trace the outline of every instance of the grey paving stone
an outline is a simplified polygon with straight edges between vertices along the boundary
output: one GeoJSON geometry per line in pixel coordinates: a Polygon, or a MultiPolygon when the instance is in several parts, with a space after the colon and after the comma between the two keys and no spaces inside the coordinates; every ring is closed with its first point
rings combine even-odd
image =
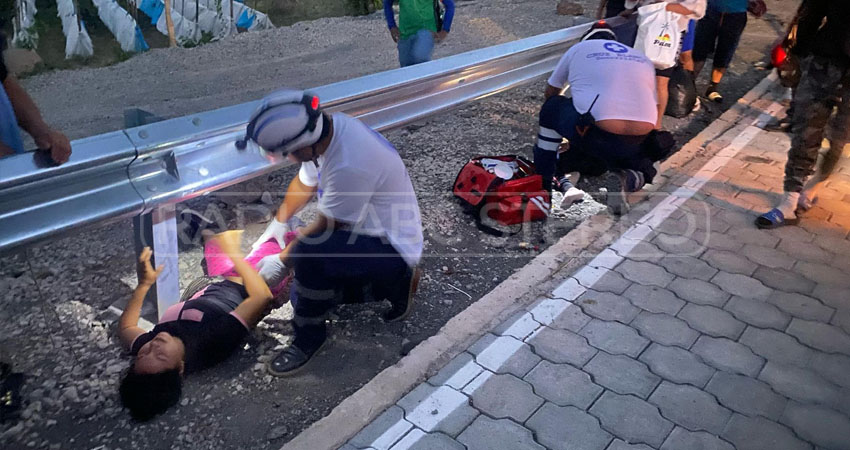
{"type": "Polygon", "coordinates": [[[717,337],[727,337],[734,340],[739,337],[746,327],[744,323],[736,319],[728,312],[713,306],[689,304],[679,313],[678,317],[688,323],[690,327],[706,334],[717,337]]]}
{"type": "Polygon", "coordinates": [[[683,236],[676,236],[664,233],[659,233],[651,242],[669,255],[681,255],[697,257],[705,250],[705,246],[703,242],[699,242],[693,239],[683,236]]]}
{"type": "Polygon", "coordinates": [[[706,391],[715,395],[722,405],[742,414],[751,415],[759,415],[777,421],[782,414],[787,401],[784,397],[773,392],[768,384],[749,377],[718,371],[711,379],[706,387],[706,391]]]}
{"type": "Polygon", "coordinates": [[[738,414],[734,414],[721,437],[731,442],[739,450],[811,450],[811,445],[797,438],[790,429],[773,421],[760,417],[749,417],[738,414]]]}
{"type": "Polygon", "coordinates": [[[646,286],[635,283],[626,290],[623,295],[630,300],[632,304],[642,309],[655,313],[664,313],[672,315],[676,315],[686,303],[686,302],[678,298],[669,290],[651,286],[646,286]]]}
{"type": "Polygon", "coordinates": [[[648,262],[634,261],[627,259],[615,269],[618,272],[625,278],[631,281],[645,285],[652,285],[660,287],[666,287],[675,277],[662,267],[648,262]]]}
{"type": "Polygon", "coordinates": [[[393,449],[416,450],[465,450],[464,446],[458,442],[444,434],[440,433],[426,433],[418,429],[413,429],[393,447],[393,449]]]}
{"type": "Polygon", "coordinates": [[[591,381],[591,377],[586,373],[566,364],[555,364],[544,360],[523,379],[531,384],[536,394],[553,403],[560,406],[575,406],[583,410],[588,408],[597,397],[602,393],[603,389],[591,381]]]}
{"type": "Polygon", "coordinates": [[[731,296],[731,295],[721,289],[717,286],[709,282],[693,279],[677,278],[667,287],[680,298],[693,303],[710,305],[722,307],[731,296]]]}
{"type": "Polygon", "coordinates": [[[824,284],[845,287],[850,287],[850,277],[847,277],[846,272],[830,265],[818,263],[813,263],[802,261],[798,261],[795,266],[794,270],[810,280],[824,284]]]}
{"type": "Polygon", "coordinates": [[[535,442],[531,431],[507,419],[495,420],[481,414],[473,423],[458,436],[457,440],[466,446],[467,450],[547,450],[535,442]]]}
{"type": "Polygon", "coordinates": [[[744,244],[740,243],[731,236],[727,234],[718,232],[712,232],[708,234],[704,231],[698,230],[693,235],[695,240],[704,244],[708,249],[729,250],[738,250],[742,248],[744,244]]]}
{"type": "Polygon", "coordinates": [[[825,305],[815,298],[797,293],[787,292],[777,292],[766,300],[791,315],[798,318],[828,323],[835,312],[833,308],[825,305]]]}
{"type": "Polygon", "coordinates": [[[535,410],[543,404],[544,400],[535,394],[530,384],[509,374],[502,375],[496,374],[490,377],[478,388],[474,391],[471,397],[473,406],[490,417],[499,418],[509,418],[521,423],[528,419],[535,410]]]}
{"type": "Polygon", "coordinates": [[[700,257],[712,267],[726,272],[735,273],[746,275],[752,275],[759,266],[748,259],[742,254],[738,252],[719,250],[708,250],[700,257]]]}
{"type": "Polygon", "coordinates": [[[850,388],[850,361],[850,357],[838,354],[827,354],[815,352],[811,360],[811,367],[823,377],[832,382],[845,388],[850,388]]]}
{"type": "Polygon", "coordinates": [[[661,259],[656,263],[671,273],[684,278],[694,278],[708,281],[719,271],[702,260],[691,256],[670,256],[661,259]]]}
{"type": "Polygon", "coordinates": [[[496,327],[492,332],[497,335],[514,337],[521,341],[542,326],[529,312],[523,310],[517,312],[511,317],[496,327]]]}
{"type": "Polygon", "coordinates": [[[850,418],[850,389],[842,389],[839,394],[835,401],[838,410],[850,418]]]}
{"type": "Polygon", "coordinates": [[[540,361],[540,357],[535,354],[529,345],[511,336],[495,336],[491,334],[487,334],[480,339],[467,350],[475,356],[476,363],[490,371],[498,373],[509,373],[521,378],[540,361]]]}
{"type": "Polygon", "coordinates": [[[423,382],[398,401],[397,405],[404,410],[406,420],[426,432],[437,431],[443,432],[454,437],[470,424],[479,413],[474,408],[470,406],[468,397],[460,392],[446,386],[435,387],[423,382]]]}
{"type": "MultiPolygon", "coordinates": [[[[833,257],[832,253],[812,243],[799,240],[783,239],[776,248],[783,251],[789,255],[793,255],[793,259],[798,260],[802,259],[806,261],[824,263],[831,261],[833,257]]],[[[793,227],[798,229],[800,227],[793,227]]]]}
{"type": "Polygon", "coordinates": [[[777,392],[785,396],[800,402],[832,406],[839,397],[840,388],[810,370],[788,365],[782,365],[768,361],[758,378],[767,383],[777,392]]]}
{"type": "Polygon", "coordinates": [[[590,409],[590,413],[599,419],[605,429],[613,433],[618,437],[630,443],[644,443],[654,447],[660,446],[673,427],[672,423],[660,415],[657,408],[643,400],[631,395],[625,396],[606,391],[590,409]]]}
{"type": "MultiPolygon", "coordinates": [[[[779,291],[792,292],[807,294],[813,291],[815,283],[793,270],[774,268],[760,267],[752,276],[766,285],[779,291]]],[[[761,297],[766,299],[766,296],[761,297]]]]}
{"type": "Polygon", "coordinates": [[[767,230],[768,233],[781,239],[778,247],[782,247],[783,242],[789,241],[792,242],[798,242],[802,244],[810,245],[815,236],[804,228],[800,227],[781,227],[773,230],[767,230]]]}
{"type": "Polygon", "coordinates": [[[850,336],[838,327],[817,322],[793,318],[786,332],[790,335],[794,336],[805,344],[828,353],[842,353],[846,355],[850,355],[850,336]]]}
{"type": "Polygon", "coordinates": [[[596,418],[572,406],[561,407],[547,402],[527,421],[526,426],[535,432],[537,440],[551,450],[604,450],[612,438],[612,435],[602,429],[596,418]]]}
{"type": "Polygon", "coordinates": [[[666,439],[660,450],[735,450],[731,444],[711,434],[704,432],[694,432],[686,430],[680,427],[676,427],[666,439]]]}
{"type": "Polygon", "coordinates": [[[663,381],[649,398],[649,402],[659,407],[662,416],[687,429],[697,431],[701,430],[716,434],[721,433],[726,423],[731,416],[732,411],[720,405],[713,396],[699,389],[689,385],[681,385],[663,381]]]}
{"type": "Polygon", "coordinates": [[[640,360],[648,364],[652,372],[668,380],[681,384],[690,384],[702,388],[707,383],[716,370],[701,362],[697,356],[690,352],[679,347],[665,346],[653,342],[648,349],[641,354],[640,360]]]}
{"type": "Polygon", "coordinates": [[[595,382],[620,394],[634,394],[645,399],[655,388],[662,379],[651,373],[646,365],[632,358],[621,355],[613,355],[603,352],[598,352],[595,357],[584,366],[583,370],[591,374],[595,382]]]}
{"type": "Polygon", "coordinates": [[[763,328],[773,328],[781,331],[785,329],[790,322],[791,317],[772,304],[764,300],[744,298],[735,296],[731,298],[723,308],[728,311],[736,318],[753,326],[763,328]]]}
{"type": "Polygon", "coordinates": [[[550,326],[555,319],[569,309],[577,309],[571,302],[558,298],[548,298],[544,297],[537,300],[530,306],[526,309],[530,313],[534,320],[546,326],[550,326]]]}
{"type": "Polygon", "coordinates": [[[711,282],[725,291],[731,294],[748,298],[765,298],[772,294],[773,290],[765,285],[760,281],[754,278],[739,274],[734,274],[720,271],[711,281],[711,282]]]}
{"type": "Polygon", "coordinates": [[[575,305],[572,305],[567,308],[558,316],[553,320],[549,327],[557,329],[565,329],[573,332],[577,332],[589,322],[592,318],[583,312],[581,308],[575,305]]]}
{"type": "Polygon", "coordinates": [[[589,345],[585,338],[567,330],[545,328],[528,341],[536,355],[554,363],[568,363],[576,366],[581,367],[595,355],[598,350],[589,345]]]}
{"type": "Polygon", "coordinates": [[[750,226],[749,228],[743,228],[739,227],[735,228],[733,232],[735,239],[744,244],[749,244],[760,245],[768,247],[776,247],[780,240],[779,238],[763,231],[750,226]]]}
{"type": "Polygon", "coordinates": [[[841,309],[843,310],[836,311],[836,313],[833,317],[830,323],[842,329],[846,333],[850,334],[850,309],[841,309]]]}
{"type": "Polygon", "coordinates": [[[604,274],[590,287],[597,291],[603,291],[618,294],[622,294],[632,283],[624,278],[620,273],[612,270],[606,270],[604,274]]]}
{"type": "Polygon", "coordinates": [[[474,357],[471,354],[464,352],[454,358],[435,375],[427,381],[434,386],[446,385],[455,389],[460,390],[482,372],[484,369],[474,361],[474,357]]]}
{"type": "Polygon", "coordinates": [[[641,312],[636,319],[632,322],[631,326],[639,330],[641,334],[655,342],[665,345],[674,345],[689,349],[699,336],[698,332],[688,326],[686,322],[682,320],[666,314],[655,314],[647,312],[641,312]]]}
{"type": "Polygon", "coordinates": [[[837,309],[850,309],[850,296],[847,295],[847,288],[843,287],[833,286],[822,284],[817,286],[812,294],[813,297],[818,299],[827,305],[837,309]]]}
{"type": "Polygon", "coordinates": [[[632,260],[639,261],[656,262],[668,255],[655,245],[645,240],[643,240],[634,244],[633,248],[625,255],[621,255],[632,260]]]}
{"type": "Polygon", "coordinates": [[[629,444],[619,439],[614,439],[611,443],[605,450],[652,450],[652,448],[644,444],[629,444]]]}
{"type": "Polygon", "coordinates": [[[648,339],[641,336],[632,328],[617,322],[602,321],[597,319],[593,319],[578,333],[585,337],[590,345],[597,348],[612,354],[624,354],[628,356],[637,357],[640,353],[649,343],[648,339]]]}
{"type": "Polygon", "coordinates": [[[770,329],[762,329],[754,327],[748,327],[738,341],[745,345],[758,355],[771,361],[805,367],[811,359],[814,352],[812,349],[801,344],[794,338],[782,332],[770,329]]]}
{"type": "Polygon", "coordinates": [[[830,409],[814,405],[807,405],[792,401],[788,405],[780,422],[792,428],[798,436],[819,446],[829,449],[850,449],[850,418],[830,409]]]}
{"type": "Polygon", "coordinates": [[[414,428],[412,424],[404,419],[404,412],[399,406],[391,406],[357,434],[348,443],[358,448],[364,448],[372,446],[374,448],[389,448],[411,429],[414,428]]]}
{"type": "Polygon", "coordinates": [[[634,306],[626,299],[619,295],[608,292],[600,292],[593,290],[589,290],[576,300],[576,302],[586,314],[599,319],[610,321],[616,321],[628,324],[636,317],[640,310],[634,306]]]}
{"type": "Polygon", "coordinates": [[[786,253],[776,249],[755,245],[748,244],[741,249],[741,253],[751,260],[760,265],[767,267],[774,268],[791,269],[796,261],[786,253]]]}
{"type": "Polygon", "coordinates": [[[757,376],[764,363],[764,359],[756,355],[747,347],[739,343],[723,338],[714,338],[707,336],[701,336],[690,350],[694,353],[698,355],[707,363],[716,368],[727,371],[752,376],[757,376]]]}

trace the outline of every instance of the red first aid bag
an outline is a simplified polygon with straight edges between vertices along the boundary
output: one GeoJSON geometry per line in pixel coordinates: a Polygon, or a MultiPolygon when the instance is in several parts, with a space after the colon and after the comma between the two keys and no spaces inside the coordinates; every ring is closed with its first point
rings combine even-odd
{"type": "Polygon", "coordinates": [[[546,219],[549,215],[550,203],[550,193],[543,189],[541,176],[535,173],[533,164],[523,157],[514,155],[502,156],[476,156],[466,163],[459,173],[454,183],[453,191],[454,195],[475,208],[477,213],[476,219],[480,222],[485,216],[502,225],[514,225],[520,223],[546,219]]]}

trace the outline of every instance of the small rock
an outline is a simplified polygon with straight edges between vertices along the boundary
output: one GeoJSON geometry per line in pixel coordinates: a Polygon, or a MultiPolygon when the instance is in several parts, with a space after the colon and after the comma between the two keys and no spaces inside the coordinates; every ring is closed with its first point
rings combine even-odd
{"type": "Polygon", "coordinates": [[[64,389],[62,394],[62,398],[68,400],[72,402],[79,402],[80,400],[78,392],[76,388],[71,386],[64,389]]]}
{"type": "Polygon", "coordinates": [[[180,401],[180,405],[185,407],[186,406],[189,404],[189,400],[188,398],[184,398],[180,401]]]}
{"type": "Polygon", "coordinates": [[[93,415],[97,412],[98,408],[98,404],[91,402],[93,403],[89,403],[80,410],[80,414],[84,417],[89,417],[93,415]]]}
{"type": "Polygon", "coordinates": [[[575,2],[567,0],[561,0],[557,6],[557,14],[562,15],[572,15],[574,16],[579,15],[583,15],[584,11],[583,7],[579,4],[575,2]]]}
{"type": "Polygon", "coordinates": [[[267,435],[267,439],[270,441],[278,439],[287,435],[290,432],[286,426],[279,426],[271,429],[267,435]]]}

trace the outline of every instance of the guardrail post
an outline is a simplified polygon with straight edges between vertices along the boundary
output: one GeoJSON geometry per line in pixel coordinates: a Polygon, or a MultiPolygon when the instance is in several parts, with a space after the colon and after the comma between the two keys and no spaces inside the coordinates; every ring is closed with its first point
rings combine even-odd
{"type": "MultiPolygon", "coordinates": [[[[146,303],[156,303],[157,318],[161,317],[168,307],[178,302],[180,298],[179,281],[178,248],[175,204],[167,204],[159,207],[149,213],[134,218],[134,238],[137,256],[145,246],[149,246],[153,249],[152,263],[154,267],[163,265],[164,269],[153,288],[149,292],[145,300],[146,303]]],[[[156,122],[162,119],[148,112],[135,108],[124,110],[125,127],[130,128],[156,122]]]]}

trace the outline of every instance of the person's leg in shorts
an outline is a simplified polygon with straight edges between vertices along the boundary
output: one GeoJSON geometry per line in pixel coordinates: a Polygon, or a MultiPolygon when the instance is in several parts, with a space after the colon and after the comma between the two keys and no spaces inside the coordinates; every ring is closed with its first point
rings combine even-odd
{"type": "Polygon", "coordinates": [[[670,78],[673,72],[674,68],[672,67],[665,69],[656,69],[657,106],[658,114],[657,120],[655,128],[657,129],[661,129],[662,120],[665,112],[669,97],[668,87],[670,78]]]}
{"type": "Polygon", "coordinates": [[[695,32],[697,20],[690,20],[688,24],[688,29],[684,34],[679,59],[684,69],[693,73],[694,69],[693,51],[695,38],[695,32]]]}
{"type": "Polygon", "coordinates": [[[715,52],[713,60],[713,66],[711,76],[711,81],[706,92],[706,97],[713,101],[720,102],[724,99],[717,89],[717,85],[721,82],[726,70],[731,62],[747,22],[747,12],[741,13],[725,13],[720,24],[715,52]]]}

